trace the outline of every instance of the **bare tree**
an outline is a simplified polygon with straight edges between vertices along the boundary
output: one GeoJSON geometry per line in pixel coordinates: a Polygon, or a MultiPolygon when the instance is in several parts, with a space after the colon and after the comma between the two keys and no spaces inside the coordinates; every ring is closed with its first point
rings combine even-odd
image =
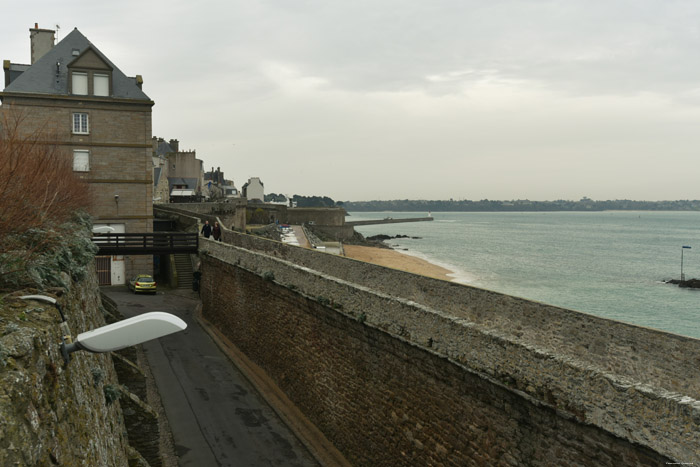
{"type": "Polygon", "coordinates": [[[43,129],[26,131],[27,125],[22,115],[5,110],[0,121],[0,252],[5,263],[0,270],[0,276],[14,273],[28,264],[46,248],[47,242],[62,241],[56,228],[70,219],[76,211],[87,208],[90,199],[87,183],[77,177],[73,171],[72,157],[57,142],[56,137],[43,129]]]}

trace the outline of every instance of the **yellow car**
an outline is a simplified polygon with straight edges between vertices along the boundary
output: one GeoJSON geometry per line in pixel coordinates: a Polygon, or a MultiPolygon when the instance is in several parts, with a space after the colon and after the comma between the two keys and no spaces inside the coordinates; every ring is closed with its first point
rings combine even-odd
{"type": "Polygon", "coordinates": [[[151,275],[140,274],[135,277],[129,281],[129,289],[135,293],[142,292],[147,293],[151,293],[155,294],[157,290],[157,284],[151,275]]]}

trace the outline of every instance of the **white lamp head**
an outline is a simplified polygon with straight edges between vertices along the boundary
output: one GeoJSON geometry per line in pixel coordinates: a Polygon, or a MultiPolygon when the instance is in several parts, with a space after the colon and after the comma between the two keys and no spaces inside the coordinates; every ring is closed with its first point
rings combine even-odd
{"type": "Polygon", "coordinates": [[[126,347],[140,344],[147,341],[165,336],[185,329],[187,325],[182,319],[169,313],[161,312],[150,312],[79,334],[73,343],[61,345],[64,358],[68,363],[70,353],[79,350],[85,350],[96,353],[108,352],[122,349],[126,347]]]}

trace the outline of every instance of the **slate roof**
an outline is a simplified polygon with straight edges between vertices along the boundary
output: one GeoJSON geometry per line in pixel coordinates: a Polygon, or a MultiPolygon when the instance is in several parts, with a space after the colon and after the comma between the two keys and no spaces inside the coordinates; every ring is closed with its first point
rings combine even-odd
{"type": "Polygon", "coordinates": [[[11,73],[21,72],[4,90],[5,93],[15,92],[20,93],[35,93],[53,95],[70,95],[68,85],[68,65],[79,57],[73,56],[73,50],[78,49],[81,55],[90,47],[100,58],[112,68],[112,98],[118,98],[150,101],[149,97],[137,86],[135,78],[127,77],[76,28],[43,56],[23,72],[20,71],[27,66],[12,64],[10,69],[11,73]],[[57,62],[59,64],[57,73],[57,62]]]}
{"type": "Polygon", "coordinates": [[[174,185],[185,185],[189,189],[196,189],[198,185],[198,180],[199,179],[195,178],[168,177],[169,186],[169,190],[172,191],[174,185]]]}
{"type": "Polygon", "coordinates": [[[168,142],[164,141],[159,141],[157,146],[156,153],[156,154],[160,156],[165,155],[172,153],[176,153],[175,152],[168,142]]]}
{"type": "Polygon", "coordinates": [[[154,181],[153,179],[154,186],[157,186],[160,180],[162,169],[161,167],[157,167],[155,168],[154,169],[154,181]]]}

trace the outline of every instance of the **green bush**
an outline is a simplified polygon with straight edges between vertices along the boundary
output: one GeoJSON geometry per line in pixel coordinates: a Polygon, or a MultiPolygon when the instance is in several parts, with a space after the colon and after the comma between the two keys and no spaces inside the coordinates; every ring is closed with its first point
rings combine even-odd
{"type": "Polygon", "coordinates": [[[84,212],[74,214],[72,221],[56,226],[49,225],[41,228],[31,228],[20,234],[10,234],[1,239],[0,254],[0,288],[10,288],[24,286],[32,286],[41,290],[50,287],[69,287],[62,273],[66,273],[73,281],[80,281],[87,277],[88,267],[94,259],[97,248],[91,241],[91,222],[88,214],[84,212]]]}

